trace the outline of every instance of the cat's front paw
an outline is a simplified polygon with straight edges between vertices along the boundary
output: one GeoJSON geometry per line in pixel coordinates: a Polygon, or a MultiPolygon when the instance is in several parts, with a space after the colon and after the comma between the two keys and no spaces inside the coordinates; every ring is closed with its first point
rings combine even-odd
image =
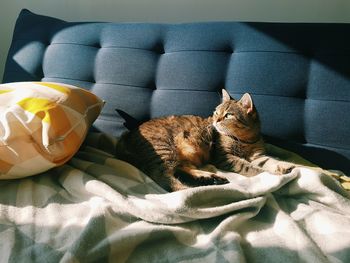
{"type": "Polygon", "coordinates": [[[297,166],[291,163],[285,162],[279,162],[276,166],[276,168],[274,172],[274,173],[279,175],[286,174],[290,173],[290,172],[297,166]]]}
{"type": "Polygon", "coordinates": [[[213,184],[216,185],[220,185],[229,183],[229,182],[226,178],[220,177],[215,175],[215,176],[212,177],[213,180],[213,184]]]}
{"type": "Polygon", "coordinates": [[[229,181],[224,177],[219,176],[215,174],[212,174],[208,177],[202,177],[198,180],[200,180],[202,185],[220,185],[229,183],[229,181]]]}

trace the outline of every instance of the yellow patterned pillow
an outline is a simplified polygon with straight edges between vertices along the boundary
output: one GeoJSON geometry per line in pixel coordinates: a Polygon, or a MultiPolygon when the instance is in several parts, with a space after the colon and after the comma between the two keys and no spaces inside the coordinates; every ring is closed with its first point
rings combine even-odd
{"type": "Polygon", "coordinates": [[[104,103],[97,96],[86,90],[73,86],[59,83],[37,82],[17,82],[17,83],[0,84],[0,179],[9,179],[23,177],[33,175],[47,170],[56,166],[61,165],[67,161],[74,155],[81,145],[91,125],[99,115],[104,103]]]}

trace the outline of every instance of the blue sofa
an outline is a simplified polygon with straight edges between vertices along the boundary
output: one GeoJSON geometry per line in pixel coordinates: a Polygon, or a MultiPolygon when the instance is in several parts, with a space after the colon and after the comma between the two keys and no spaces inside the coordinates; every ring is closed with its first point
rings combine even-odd
{"type": "MultiPolygon", "coordinates": [[[[14,180],[0,180],[0,253],[2,262],[245,262],[350,262],[350,195],[331,175],[348,184],[350,179],[340,172],[329,172],[318,168],[299,167],[287,174],[279,176],[265,173],[249,178],[237,174],[227,173],[230,184],[198,187],[168,193],[136,168],[115,158],[113,152],[118,136],[131,125],[156,117],[173,114],[191,114],[209,116],[220,101],[221,89],[226,88],[232,97],[239,98],[245,91],[250,93],[260,114],[264,139],[270,143],[299,154],[322,168],[340,170],[350,176],[350,24],[214,22],[177,24],[68,22],[22,10],[16,23],[4,73],[3,83],[31,81],[60,82],[86,88],[107,102],[79,151],[70,161],[61,166],[31,177],[14,180]]],[[[282,158],[291,153],[281,150],[282,158]]]]}
{"type": "Polygon", "coordinates": [[[177,114],[194,114],[204,116],[210,115],[220,100],[220,91],[224,86],[234,98],[246,92],[251,93],[261,116],[263,133],[267,141],[299,153],[307,159],[327,169],[338,169],[350,174],[350,38],[347,33],[350,29],[350,24],[254,23],[218,22],[181,24],[109,23],[79,23],[67,22],[54,18],[34,14],[24,9],[18,18],[4,73],[3,82],[35,80],[63,82],[83,86],[107,101],[103,112],[94,125],[96,129],[118,136],[125,130],[123,118],[115,113],[115,108],[140,121],[164,115],[177,114]]]}

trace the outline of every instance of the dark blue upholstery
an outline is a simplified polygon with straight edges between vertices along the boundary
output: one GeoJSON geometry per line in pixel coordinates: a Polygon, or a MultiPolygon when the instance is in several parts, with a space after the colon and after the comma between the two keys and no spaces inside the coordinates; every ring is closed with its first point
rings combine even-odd
{"type": "Polygon", "coordinates": [[[31,13],[24,9],[18,18],[6,66],[3,82],[34,80],[65,82],[85,87],[107,101],[102,114],[95,123],[95,128],[118,136],[124,129],[123,120],[115,111],[116,107],[139,120],[170,114],[196,114],[208,117],[220,100],[220,90],[224,87],[237,99],[243,92],[250,92],[260,113],[263,125],[263,132],[268,140],[300,153],[323,167],[341,169],[350,174],[350,24],[307,24],[218,22],[179,24],[115,23],[73,23],[31,13]]]}

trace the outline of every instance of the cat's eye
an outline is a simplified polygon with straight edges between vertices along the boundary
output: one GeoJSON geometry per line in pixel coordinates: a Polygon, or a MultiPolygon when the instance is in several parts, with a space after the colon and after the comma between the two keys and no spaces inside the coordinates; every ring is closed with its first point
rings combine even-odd
{"type": "Polygon", "coordinates": [[[226,113],[224,117],[226,119],[231,119],[235,118],[234,114],[230,113],[226,113]]]}

